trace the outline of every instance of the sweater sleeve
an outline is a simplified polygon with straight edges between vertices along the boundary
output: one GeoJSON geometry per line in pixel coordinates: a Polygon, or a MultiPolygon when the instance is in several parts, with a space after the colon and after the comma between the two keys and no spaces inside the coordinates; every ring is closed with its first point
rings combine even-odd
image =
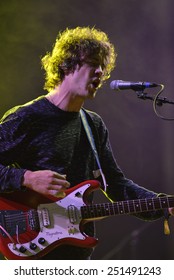
{"type": "Polygon", "coordinates": [[[23,176],[26,170],[19,167],[18,164],[18,158],[22,156],[22,144],[25,138],[24,128],[25,124],[22,120],[17,114],[14,113],[9,115],[4,119],[0,123],[0,192],[6,192],[24,189],[21,185],[23,178],[23,176]]]}

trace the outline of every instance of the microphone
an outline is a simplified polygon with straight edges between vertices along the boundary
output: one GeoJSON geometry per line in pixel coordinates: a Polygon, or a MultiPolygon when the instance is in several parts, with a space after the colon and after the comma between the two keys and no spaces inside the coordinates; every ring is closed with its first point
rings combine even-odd
{"type": "Polygon", "coordinates": [[[131,89],[137,91],[144,90],[145,88],[149,88],[156,87],[159,85],[155,83],[145,82],[135,82],[119,80],[115,80],[110,83],[110,88],[113,90],[122,90],[131,89]]]}

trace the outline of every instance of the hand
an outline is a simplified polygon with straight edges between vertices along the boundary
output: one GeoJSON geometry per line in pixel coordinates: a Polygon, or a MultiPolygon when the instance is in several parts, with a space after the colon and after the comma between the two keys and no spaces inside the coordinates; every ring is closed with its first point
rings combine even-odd
{"type": "Polygon", "coordinates": [[[22,185],[35,191],[45,195],[53,195],[57,197],[62,197],[66,196],[64,191],[70,186],[70,184],[66,179],[66,175],[62,175],[56,172],[49,170],[42,170],[38,171],[26,171],[24,175],[24,179],[22,185]]]}
{"type": "Polygon", "coordinates": [[[174,208],[168,208],[169,213],[173,216],[174,216],[174,208]]]}

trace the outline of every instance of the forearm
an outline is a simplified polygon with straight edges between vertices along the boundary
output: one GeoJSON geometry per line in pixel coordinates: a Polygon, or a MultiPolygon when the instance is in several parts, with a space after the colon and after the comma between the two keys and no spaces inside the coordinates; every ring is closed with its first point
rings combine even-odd
{"type": "Polygon", "coordinates": [[[24,173],[27,171],[25,169],[21,169],[10,166],[5,166],[0,164],[0,192],[6,192],[18,190],[22,190],[23,188],[22,184],[23,180],[24,173]]]}

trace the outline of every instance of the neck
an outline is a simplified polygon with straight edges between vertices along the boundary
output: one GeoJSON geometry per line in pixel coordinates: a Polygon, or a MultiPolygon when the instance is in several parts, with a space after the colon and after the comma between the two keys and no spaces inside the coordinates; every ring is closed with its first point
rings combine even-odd
{"type": "Polygon", "coordinates": [[[78,97],[74,94],[65,89],[64,90],[61,85],[57,87],[52,91],[47,94],[46,97],[49,101],[59,108],[64,111],[75,112],[79,112],[82,107],[84,103],[84,101],[82,98],[78,97]]]}

